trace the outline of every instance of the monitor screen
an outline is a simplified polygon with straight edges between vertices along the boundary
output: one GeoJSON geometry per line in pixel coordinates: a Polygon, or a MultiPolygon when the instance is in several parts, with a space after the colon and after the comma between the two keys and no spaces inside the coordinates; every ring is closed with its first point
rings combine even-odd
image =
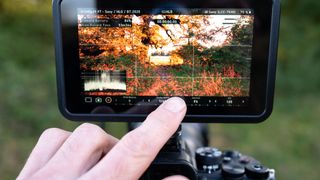
{"type": "Polygon", "coordinates": [[[135,105],[139,102],[148,102],[158,106],[165,98],[173,96],[183,97],[189,106],[229,106],[240,107],[247,106],[250,95],[250,86],[252,58],[254,14],[253,9],[222,9],[206,8],[181,9],[113,9],[79,8],[77,10],[80,73],[83,101],[90,104],[110,104],[118,106],[135,105]],[[155,97],[158,101],[152,101],[155,97]]]}

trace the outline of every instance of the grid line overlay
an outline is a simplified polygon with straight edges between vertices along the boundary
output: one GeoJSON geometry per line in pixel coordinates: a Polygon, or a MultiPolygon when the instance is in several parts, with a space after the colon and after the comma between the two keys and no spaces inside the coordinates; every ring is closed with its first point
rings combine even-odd
{"type": "MultiPolygon", "coordinates": [[[[192,37],[191,39],[190,37],[192,44],[192,55],[190,55],[192,58],[192,69],[191,76],[167,76],[163,75],[153,76],[141,76],[139,73],[138,68],[140,61],[138,57],[135,57],[134,64],[134,71],[133,69],[134,74],[133,78],[126,77],[128,78],[126,79],[134,79],[136,84],[140,81],[138,80],[149,79],[156,79],[160,77],[162,79],[191,79],[192,85],[192,96],[194,96],[195,86],[195,81],[201,79],[211,79],[218,78],[218,77],[224,80],[229,79],[234,80],[232,79],[249,81],[249,88],[250,86],[250,77],[230,77],[212,76],[208,77],[196,76],[195,63],[195,52],[194,37],[192,37]]],[[[135,38],[134,33],[130,30],[131,45],[130,45],[133,51],[136,47],[134,41],[135,43],[135,38]]],[[[100,43],[95,44],[85,43],[81,43],[78,45],[83,46],[106,46],[111,44],[106,43],[98,44],[100,43]]],[[[252,48],[252,45],[225,45],[225,47],[243,47],[252,48]]],[[[138,84],[134,87],[135,91],[135,94],[138,94],[139,90],[138,89],[138,84]]],[[[251,62],[252,59],[248,57],[246,60],[251,62]]],[[[80,31],[80,28],[89,28],[87,27],[78,27],[80,31]]],[[[145,59],[144,62],[145,62],[149,59],[145,59]]],[[[168,26],[170,25],[165,25],[168,26]]],[[[248,88],[243,88],[246,89],[248,88]]]]}

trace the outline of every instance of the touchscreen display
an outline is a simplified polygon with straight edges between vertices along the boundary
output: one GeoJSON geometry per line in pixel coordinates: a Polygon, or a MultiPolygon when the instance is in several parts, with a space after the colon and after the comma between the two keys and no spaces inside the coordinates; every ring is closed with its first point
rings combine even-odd
{"type": "Polygon", "coordinates": [[[133,9],[107,9],[77,8],[80,71],[83,102],[95,104],[134,105],[138,102],[151,102],[157,105],[164,99],[173,96],[184,97],[188,105],[195,106],[247,106],[250,95],[250,82],[252,54],[254,13],[252,9],[155,9],[151,10],[133,9]],[[160,101],[152,101],[156,98],[160,101]]]}

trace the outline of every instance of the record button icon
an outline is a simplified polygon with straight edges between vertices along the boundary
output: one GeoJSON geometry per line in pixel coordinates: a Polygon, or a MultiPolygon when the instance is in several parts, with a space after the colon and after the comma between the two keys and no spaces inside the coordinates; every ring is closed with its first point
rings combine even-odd
{"type": "Polygon", "coordinates": [[[107,97],[105,100],[107,104],[108,103],[109,104],[113,102],[111,101],[113,101],[111,97],[107,97]]]}

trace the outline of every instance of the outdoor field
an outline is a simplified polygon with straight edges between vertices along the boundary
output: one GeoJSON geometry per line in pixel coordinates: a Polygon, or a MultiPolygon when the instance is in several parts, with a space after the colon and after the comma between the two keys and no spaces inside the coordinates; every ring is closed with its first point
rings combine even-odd
{"type": "MultiPolygon", "coordinates": [[[[259,124],[218,124],[210,125],[211,132],[210,136],[212,145],[222,149],[236,149],[246,154],[252,155],[268,166],[276,169],[277,180],[318,180],[320,176],[319,166],[320,152],[320,74],[320,43],[320,26],[319,22],[320,12],[320,1],[310,0],[282,0],[282,10],[278,68],[277,75],[275,103],[273,114],[266,122],[259,124]]],[[[0,112],[0,179],[7,180],[16,178],[41,133],[47,128],[54,127],[72,130],[80,123],[70,122],[63,118],[58,110],[56,89],[53,30],[52,26],[51,1],[45,0],[0,0],[0,7],[0,112]]],[[[159,73],[163,73],[163,68],[170,68],[165,73],[185,75],[189,69],[183,65],[167,66],[152,64],[139,67],[145,70],[149,68],[157,68],[159,73]],[[178,72],[175,66],[180,66],[178,72]]],[[[162,90],[151,82],[140,82],[154,88],[149,88],[150,92],[144,91],[138,93],[148,94],[164,92],[170,90],[181,93],[191,93],[171,88],[179,86],[174,83],[162,90]]],[[[107,131],[120,138],[125,132],[126,124],[118,123],[107,123],[107,131]]],[[[236,65],[228,67],[242,76],[244,71],[238,69],[236,65]]],[[[126,71],[127,76],[134,76],[134,72],[126,71]]],[[[204,73],[213,73],[203,70],[200,74],[204,73]]],[[[220,68],[219,73],[223,73],[223,67],[220,68]]],[[[241,84],[242,88],[246,86],[245,82],[241,84]]],[[[244,90],[239,93],[246,93],[244,90]]],[[[163,59],[164,63],[168,61],[163,59]]]]}

